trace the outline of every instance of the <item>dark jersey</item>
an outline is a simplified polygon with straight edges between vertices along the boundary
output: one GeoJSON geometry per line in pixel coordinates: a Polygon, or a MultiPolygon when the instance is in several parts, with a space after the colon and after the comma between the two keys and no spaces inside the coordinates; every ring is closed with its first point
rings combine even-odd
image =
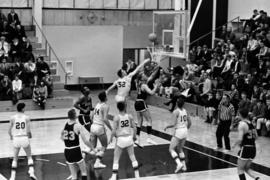
{"type": "Polygon", "coordinates": [[[140,83],[137,88],[137,93],[138,91],[137,98],[138,99],[146,100],[147,96],[147,92],[143,91],[142,88],[142,83],[140,83]]]}
{"type": "Polygon", "coordinates": [[[248,132],[244,134],[241,144],[241,146],[255,146],[256,131],[252,123],[251,122],[243,121],[244,122],[248,125],[248,132]]]}
{"type": "Polygon", "coordinates": [[[89,115],[90,115],[90,111],[92,110],[92,101],[91,97],[87,97],[83,96],[82,97],[81,96],[77,102],[80,107],[84,109],[87,109],[88,110],[87,113],[84,112],[80,110],[80,114],[89,115]]]}
{"type": "Polygon", "coordinates": [[[66,123],[66,124],[63,131],[63,137],[65,145],[65,147],[69,148],[74,147],[78,147],[80,144],[79,139],[79,135],[74,131],[74,127],[75,123],[71,124],[66,123]]]}

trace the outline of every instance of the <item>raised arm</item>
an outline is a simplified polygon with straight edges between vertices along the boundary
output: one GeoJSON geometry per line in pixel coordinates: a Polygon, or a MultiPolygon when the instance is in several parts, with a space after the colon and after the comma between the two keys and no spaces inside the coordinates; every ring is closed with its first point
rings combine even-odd
{"type": "Polygon", "coordinates": [[[131,72],[128,76],[131,78],[136,74],[137,74],[137,73],[146,63],[150,62],[150,61],[149,57],[148,59],[144,60],[144,62],[143,62],[138,66],[137,66],[135,70],[131,72]]]}
{"type": "Polygon", "coordinates": [[[107,95],[112,89],[113,89],[117,87],[117,82],[116,81],[105,91],[107,95]]]}
{"type": "Polygon", "coordinates": [[[147,86],[149,85],[143,84],[142,87],[142,89],[146,91],[148,94],[153,95],[154,95],[158,87],[158,84],[155,84],[153,89],[152,90],[147,86]]]}

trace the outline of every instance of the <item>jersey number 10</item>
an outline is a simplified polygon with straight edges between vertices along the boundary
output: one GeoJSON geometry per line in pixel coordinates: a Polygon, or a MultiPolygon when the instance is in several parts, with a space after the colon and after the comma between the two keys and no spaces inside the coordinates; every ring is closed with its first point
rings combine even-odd
{"type": "Polygon", "coordinates": [[[125,127],[129,127],[129,120],[123,120],[125,121],[121,121],[121,128],[125,127]]]}
{"type": "Polygon", "coordinates": [[[25,129],[25,122],[21,122],[20,124],[20,122],[16,122],[15,127],[17,129],[25,129]]]}

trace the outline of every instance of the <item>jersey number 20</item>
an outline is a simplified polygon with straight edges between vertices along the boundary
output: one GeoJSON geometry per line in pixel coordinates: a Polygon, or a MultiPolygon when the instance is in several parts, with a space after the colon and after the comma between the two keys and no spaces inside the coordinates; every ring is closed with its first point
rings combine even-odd
{"type": "Polygon", "coordinates": [[[16,122],[15,127],[17,129],[25,129],[25,122],[21,122],[20,124],[20,122],[16,122]]]}
{"type": "Polygon", "coordinates": [[[123,120],[125,121],[121,121],[121,128],[125,127],[129,127],[129,120],[123,120]]]}

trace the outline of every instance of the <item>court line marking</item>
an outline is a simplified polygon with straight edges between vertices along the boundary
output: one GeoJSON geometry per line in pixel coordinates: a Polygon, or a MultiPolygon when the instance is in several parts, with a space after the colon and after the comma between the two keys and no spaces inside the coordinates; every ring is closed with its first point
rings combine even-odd
{"type": "Polygon", "coordinates": [[[217,160],[222,161],[231,165],[236,166],[238,165],[236,164],[223,159],[216,157],[211,155],[197,150],[184,146],[184,148],[198,153],[212,158],[217,160]]]}
{"type": "Polygon", "coordinates": [[[57,162],[57,164],[64,166],[68,166],[66,164],[61,162],[57,162]]]}
{"type": "Polygon", "coordinates": [[[7,180],[4,176],[0,173],[0,180],[7,180]]]}
{"type": "Polygon", "coordinates": [[[38,158],[36,158],[36,161],[42,161],[49,162],[50,160],[38,158]]]}

